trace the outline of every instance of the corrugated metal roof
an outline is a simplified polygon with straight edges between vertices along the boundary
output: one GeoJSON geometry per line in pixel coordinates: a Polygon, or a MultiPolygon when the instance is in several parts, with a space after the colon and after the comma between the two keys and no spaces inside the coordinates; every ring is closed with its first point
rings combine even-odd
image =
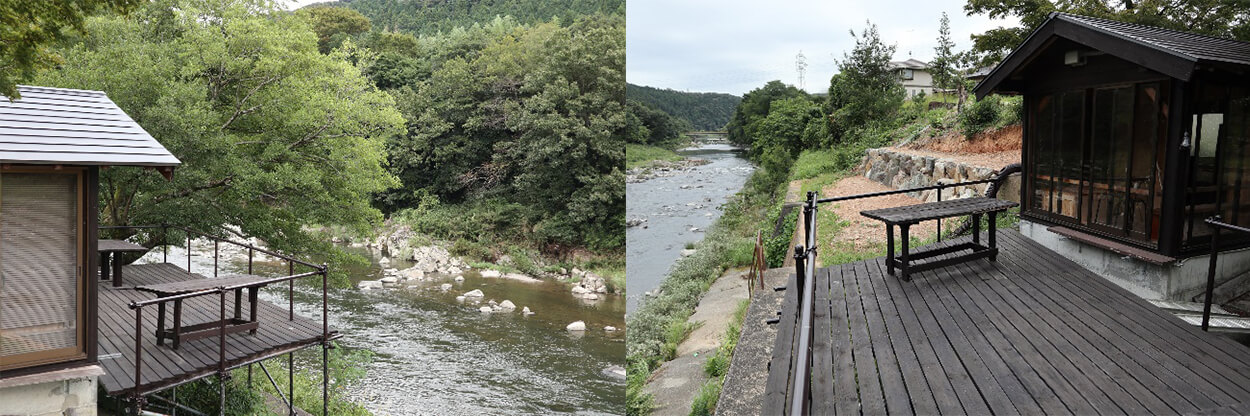
{"type": "Polygon", "coordinates": [[[28,86],[18,86],[22,99],[10,102],[7,97],[0,95],[0,163],[136,166],[176,166],[181,162],[124,112],[102,92],[96,91],[28,86]]]}
{"type": "Polygon", "coordinates": [[[1225,62],[1243,65],[1250,65],[1250,43],[1143,25],[1063,13],[1054,13],[1053,18],[1064,20],[1114,34],[1195,61],[1210,61],[1225,62]]]}

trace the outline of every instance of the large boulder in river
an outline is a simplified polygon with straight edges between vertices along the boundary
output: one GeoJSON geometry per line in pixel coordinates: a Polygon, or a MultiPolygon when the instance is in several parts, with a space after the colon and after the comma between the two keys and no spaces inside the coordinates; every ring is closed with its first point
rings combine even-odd
{"type": "Polygon", "coordinates": [[[382,289],[384,286],[382,282],[378,281],[368,280],[358,282],[357,287],[361,290],[382,289]]]}
{"type": "Polygon", "coordinates": [[[473,290],[468,292],[463,295],[467,298],[479,298],[484,297],[484,293],[479,289],[475,289],[473,290]]]}
{"type": "Polygon", "coordinates": [[[535,314],[527,307],[523,307],[522,312],[523,315],[530,315],[535,314]]]}
{"type": "Polygon", "coordinates": [[[479,311],[483,313],[490,313],[492,312],[492,308],[488,306],[483,306],[479,308],[479,311]]]}
{"type": "Polygon", "coordinates": [[[481,277],[486,278],[498,278],[503,276],[502,272],[495,270],[482,270],[480,273],[481,277]]]}
{"type": "Polygon", "coordinates": [[[514,310],[516,306],[515,305],[512,301],[508,300],[505,300],[499,304],[499,308],[506,310],[514,310]]]}
{"type": "Polygon", "coordinates": [[[586,325],[584,321],[576,321],[566,326],[566,330],[572,332],[581,332],[587,329],[586,325]]]}
{"type": "Polygon", "coordinates": [[[416,264],[414,267],[427,273],[459,274],[462,270],[470,268],[462,259],[453,256],[444,248],[437,246],[425,246],[413,248],[411,258],[416,264]]]}
{"type": "Polygon", "coordinates": [[[389,284],[397,283],[399,279],[395,276],[387,276],[380,279],[378,280],[382,283],[389,284]]]}
{"type": "Polygon", "coordinates": [[[417,267],[410,267],[410,268],[399,271],[398,275],[406,280],[417,280],[425,278],[425,272],[417,267]]]}

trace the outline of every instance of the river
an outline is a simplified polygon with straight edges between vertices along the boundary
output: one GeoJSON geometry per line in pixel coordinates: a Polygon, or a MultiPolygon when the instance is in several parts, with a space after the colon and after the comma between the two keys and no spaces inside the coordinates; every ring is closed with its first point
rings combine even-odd
{"type": "MultiPolygon", "coordinates": [[[[329,296],[330,325],[344,334],[338,345],[348,349],[368,349],[375,354],[362,380],[347,387],[347,397],[379,415],[522,414],[620,414],[625,407],[624,380],[605,374],[604,369],[612,365],[624,366],[625,331],[604,332],[605,325],[624,329],[624,299],[613,294],[600,301],[584,301],[573,297],[566,285],[556,282],[527,283],[501,278],[482,278],[475,272],[466,272],[464,282],[454,283],[450,276],[424,281],[409,281],[406,288],[361,291],[354,288],[356,281],[381,279],[380,253],[362,248],[345,248],[370,259],[370,265],[348,269],[353,288],[330,289],[329,296]],[[457,303],[455,296],[480,288],[489,299],[514,301],[516,312],[484,314],[477,310],[479,305],[457,303]],[[589,329],[583,334],[567,332],[564,327],[577,319],[585,321],[589,329]],[[445,293],[438,287],[445,282],[456,285],[445,293]],[[528,306],[535,315],[521,316],[520,309],[528,306]]],[[[320,284],[297,284],[296,312],[320,320],[320,284]]],[[[262,299],[281,305],[287,304],[284,288],[262,290],[262,299]]],[[[212,270],[211,251],[196,254],[194,271],[212,270]]],[[[256,263],[258,274],[285,275],[285,265],[256,263]]],[[[177,265],[185,261],[182,249],[170,249],[170,261],[177,265]]],[[[237,261],[223,268],[223,272],[245,272],[246,263],[237,261]]],[[[319,353],[300,358],[305,364],[319,369],[319,353]]],[[[396,259],[388,266],[403,269],[412,264],[396,259]]]]}
{"type": "Polygon", "coordinates": [[[706,144],[677,151],[685,157],[708,160],[708,164],[692,167],[671,176],[660,176],[640,182],[627,184],[627,220],[646,219],[644,224],[627,228],[627,285],[628,289],[627,312],[632,313],[646,293],[657,288],[688,243],[695,243],[702,239],[704,231],[721,215],[721,205],[741,189],[754,168],[739,149],[725,144],[706,144]]]}

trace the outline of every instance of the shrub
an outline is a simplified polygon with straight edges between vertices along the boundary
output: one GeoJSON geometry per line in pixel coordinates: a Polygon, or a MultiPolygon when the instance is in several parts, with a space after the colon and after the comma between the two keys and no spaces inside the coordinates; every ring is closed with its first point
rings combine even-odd
{"type": "Polygon", "coordinates": [[[711,379],[701,387],[692,404],[690,415],[695,416],[709,416],[713,414],[720,394],[723,382],[721,378],[711,379]]]}
{"type": "Polygon", "coordinates": [[[1001,112],[1001,104],[1000,99],[996,96],[989,96],[984,99],[975,101],[960,114],[959,119],[959,127],[962,134],[967,138],[971,138],[978,134],[995,125],[1001,112]]]}

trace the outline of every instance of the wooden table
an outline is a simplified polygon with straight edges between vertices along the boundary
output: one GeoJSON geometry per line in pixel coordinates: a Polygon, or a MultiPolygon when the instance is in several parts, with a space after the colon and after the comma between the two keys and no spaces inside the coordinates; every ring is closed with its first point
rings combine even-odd
{"type": "Polygon", "coordinates": [[[121,287],[123,282],[122,271],[122,261],[121,256],[114,256],[113,253],[132,252],[143,252],[149,249],[140,245],[122,240],[100,239],[98,243],[97,251],[101,254],[101,280],[110,280],[110,259],[111,257],[112,287],[121,287]]]}
{"type": "Polygon", "coordinates": [[[884,222],[887,227],[887,270],[890,275],[894,275],[894,267],[900,268],[901,273],[900,278],[905,281],[910,280],[908,273],[934,269],[985,257],[992,261],[996,261],[998,250],[996,242],[996,214],[1018,205],[1018,203],[985,197],[976,197],[873,210],[862,211],[861,215],[884,222]],[[972,242],[952,245],[943,248],[910,253],[909,248],[909,227],[922,221],[935,220],[959,216],[971,216],[973,227],[972,242]],[[983,214],[989,215],[988,246],[980,243],[980,219],[983,214]],[[972,250],[972,252],[941,260],[912,265],[913,261],[961,251],[972,250]],[[901,248],[901,256],[896,259],[894,247],[894,229],[896,225],[900,228],[901,248]]]}
{"type": "MultiPolygon", "coordinates": [[[[259,325],[256,319],[257,311],[257,292],[269,278],[253,275],[229,275],[211,279],[201,279],[141,286],[137,286],[136,290],[154,293],[159,297],[163,297],[191,293],[221,287],[235,287],[235,304],[233,317],[225,320],[225,334],[246,331],[254,335],[259,325]],[[247,288],[250,310],[247,319],[241,318],[242,290],[247,288]]],[[[158,320],[156,332],[157,345],[163,345],[165,338],[173,341],[172,347],[178,349],[182,340],[190,341],[218,335],[224,321],[219,320],[190,325],[184,327],[182,323],[182,299],[172,300],[174,304],[172,329],[165,330],[166,301],[158,303],[158,320]]]]}

